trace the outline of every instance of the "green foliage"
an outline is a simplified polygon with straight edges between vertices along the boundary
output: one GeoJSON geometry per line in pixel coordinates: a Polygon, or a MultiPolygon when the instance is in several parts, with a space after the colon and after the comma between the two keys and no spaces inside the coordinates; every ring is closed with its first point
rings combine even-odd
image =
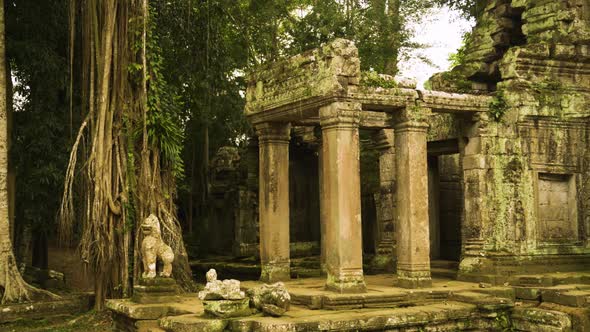
{"type": "Polygon", "coordinates": [[[45,1],[25,0],[14,1],[8,0],[6,4],[6,35],[7,56],[11,65],[12,74],[18,79],[13,91],[19,95],[21,102],[14,104],[10,161],[16,172],[16,227],[22,227],[26,224],[31,225],[34,233],[49,233],[53,231],[56,212],[60,203],[60,194],[63,189],[63,178],[68,156],[70,132],[70,120],[66,99],[67,83],[67,0],[49,0],[45,1]]]}
{"type": "Polygon", "coordinates": [[[511,332],[516,331],[516,330],[513,325],[512,321],[508,313],[504,311],[502,312],[501,312],[496,316],[494,320],[498,330],[502,331],[503,332],[511,332]]]}
{"type": "Polygon", "coordinates": [[[397,83],[392,79],[388,79],[380,75],[376,72],[372,71],[362,71],[361,74],[361,80],[360,84],[364,86],[372,87],[393,88],[397,88],[397,83]]]}
{"type": "MultiPolygon", "coordinates": [[[[158,14],[154,7],[150,7],[146,41],[147,83],[147,103],[148,109],[146,123],[149,146],[158,147],[161,154],[163,165],[167,168],[171,169],[174,176],[177,180],[181,180],[184,175],[184,163],[182,157],[184,138],[183,116],[182,109],[183,105],[180,97],[176,92],[175,86],[168,84],[164,73],[164,53],[161,47],[156,23],[158,14]]],[[[142,81],[143,67],[141,63],[130,63],[127,69],[131,80],[138,84],[142,81]]],[[[142,20],[135,20],[134,31],[137,37],[142,33],[142,20]]],[[[136,41],[131,50],[136,53],[140,52],[142,45],[141,38],[136,38],[136,41]]],[[[136,134],[142,128],[137,127],[136,134]]]]}
{"type": "Polygon", "coordinates": [[[179,96],[174,93],[171,86],[166,85],[163,75],[161,74],[162,64],[161,49],[157,45],[158,39],[154,36],[150,36],[148,44],[147,59],[149,69],[148,90],[148,102],[147,125],[148,140],[150,145],[158,147],[163,157],[163,161],[171,166],[174,176],[179,179],[183,177],[184,173],[184,168],[182,156],[182,152],[184,139],[184,131],[182,125],[182,103],[179,96]]]}
{"type": "Polygon", "coordinates": [[[495,121],[499,122],[507,110],[507,105],[504,94],[503,90],[498,90],[489,105],[489,112],[491,116],[495,121]]]}
{"type": "Polygon", "coordinates": [[[434,0],[433,2],[439,5],[444,5],[448,6],[453,9],[461,11],[465,17],[472,18],[476,18],[482,13],[486,6],[488,2],[487,0],[434,0]]]}
{"type": "Polygon", "coordinates": [[[460,71],[448,71],[441,74],[444,80],[452,83],[457,93],[468,93],[472,92],[472,82],[466,78],[464,74],[460,71]]]}
{"type": "Polygon", "coordinates": [[[472,35],[471,31],[467,31],[469,32],[464,33],[462,37],[462,44],[460,48],[454,53],[449,54],[449,61],[451,62],[451,66],[450,70],[451,70],[465,63],[466,51],[467,46],[470,42],[472,35]]]}

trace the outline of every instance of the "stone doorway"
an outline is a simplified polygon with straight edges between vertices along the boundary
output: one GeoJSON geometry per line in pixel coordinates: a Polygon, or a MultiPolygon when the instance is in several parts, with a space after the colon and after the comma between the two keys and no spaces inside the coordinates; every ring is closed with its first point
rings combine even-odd
{"type": "Polygon", "coordinates": [[[441,141],[429,142],[428,167],[429,212],[431,260],[459,261],[461,252],[461,223],[464,197],[462,186],[462,174],[461,159],[455,139],[447,141],[441,141]],[[448,149],[432,149],[437,145],[448,145],[448,149]]]}

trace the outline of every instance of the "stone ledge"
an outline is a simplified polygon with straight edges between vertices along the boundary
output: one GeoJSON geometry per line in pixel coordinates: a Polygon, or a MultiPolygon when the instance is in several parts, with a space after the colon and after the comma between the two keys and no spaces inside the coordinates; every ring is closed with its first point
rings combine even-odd
{"type": "MultiPolygon", "coordinates": [[[[187,309],[175,304],[179,301],[175,303],[155,304],[142,304],[133,302],[128,299],[110,299],[112,300],[107,300],[105,304],[107,308],[116,313],[137,320],[152,320],[167,316],[187,314],[197,312],[195,311],[187,309]]],[[[196,298],[196,294],[192,295],[196,298]]]]}
{"type": "Polygon", "coordinates": [[[83,294],[70,297],[65,297],[60,300],[54,301],[27,303],[7,305],[0,305],[0,324],[25,319],[37,319],[50,317],[76,314],[88,311],[94,305],[94,295],[90,293],[83,294]]]}
{"type": "Polygon", "coordinates": [[[245,318],[231,319],[208,319],[200,315],[187,315],[172,317],[167,317],[160,320],[160,326],[167,331],[172,332],[197,331],[207,331],[211,332],[220,331],[254,331],[261,332],[284,331],[367,331],[405,329],[419,329],[425,326],[436,327],[438,331],[459,331],[477,328],[481,330],[488,330],[492,325],[484,319],[476,317],[476,306],[468,304],[453,302],[448,302],[444,304],[432,304],[415,307],[392,309],[379,309],[348,310],[339,312],[325,311],[320,313],[316,312],[312,315],[310,311],[305,309],[297,309],[290,311],[284,316],[279,319],[257,315],[245,318]]]}

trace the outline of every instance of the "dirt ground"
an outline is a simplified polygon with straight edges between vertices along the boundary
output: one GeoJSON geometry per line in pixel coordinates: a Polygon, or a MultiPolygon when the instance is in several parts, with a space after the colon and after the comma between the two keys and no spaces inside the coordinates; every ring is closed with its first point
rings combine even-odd
{"type": "Polygon", "coordinates": [[[71,316],[58,318],[54,318],[50,320],[46,319],[34,320],[24,320],[6,324],[0,324],[0,331],[7,332],[75,332],[79,331],[90,332],[109,332],[113,331],[112,327],[112,323],[109,312],[97,313],[92,311],[78,316],[71,316]]]}

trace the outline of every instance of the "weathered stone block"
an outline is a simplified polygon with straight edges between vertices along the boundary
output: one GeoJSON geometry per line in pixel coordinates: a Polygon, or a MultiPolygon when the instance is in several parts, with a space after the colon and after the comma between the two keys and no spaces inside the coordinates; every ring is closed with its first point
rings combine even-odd
{"type": "Polygon", "coordinates": [[[203,301],[205,312],[215,317],[221,318],[225,318],[238,317],[248,316],[252,314],[252,312],[249,307],[249,299],[246,298],[241,300],[223,300],[203,301]]]}
{"type": "Polygon", "coordinates": [[[476,169],[486,169],[487,167],[487,161],[486,156],[482,155],[470,155],[465,157],[463,160],[463,166],[465,170],[476,169]]]}
{"type": "Polygon", "coordinates": [[[547,289],[542,291],[542,296],[543,302],[549,302],[572,307],[579,307],[590,306],[590,290],[577,290],[547,289]]]}
{"type": "Polygon", "coordinates": [[[230,321],[221,319],[214,319],[198,316],[200,315],[184,315],[180,316],[171,316],[163,318],[159,321],[159,325],[167,331],[182,332],[200,331],[209,332],[221,332],[225,331],[230,321]]]}
{"type": "Polygon", "coordinates": [[[155,277],[157,278],[141,278],[138,285],[134,285],[134,292],[132,298],[133,302],[144,304],[153,303],[177,302],[179,299],[179,290],[175,280],[171,278],[155,277]]]}
{"type": "Polygon", "coordinates": [[[541,291],[539,288],[529,287],[514,287],[517,299],[539,301],[541,298],[541,291]]]}

